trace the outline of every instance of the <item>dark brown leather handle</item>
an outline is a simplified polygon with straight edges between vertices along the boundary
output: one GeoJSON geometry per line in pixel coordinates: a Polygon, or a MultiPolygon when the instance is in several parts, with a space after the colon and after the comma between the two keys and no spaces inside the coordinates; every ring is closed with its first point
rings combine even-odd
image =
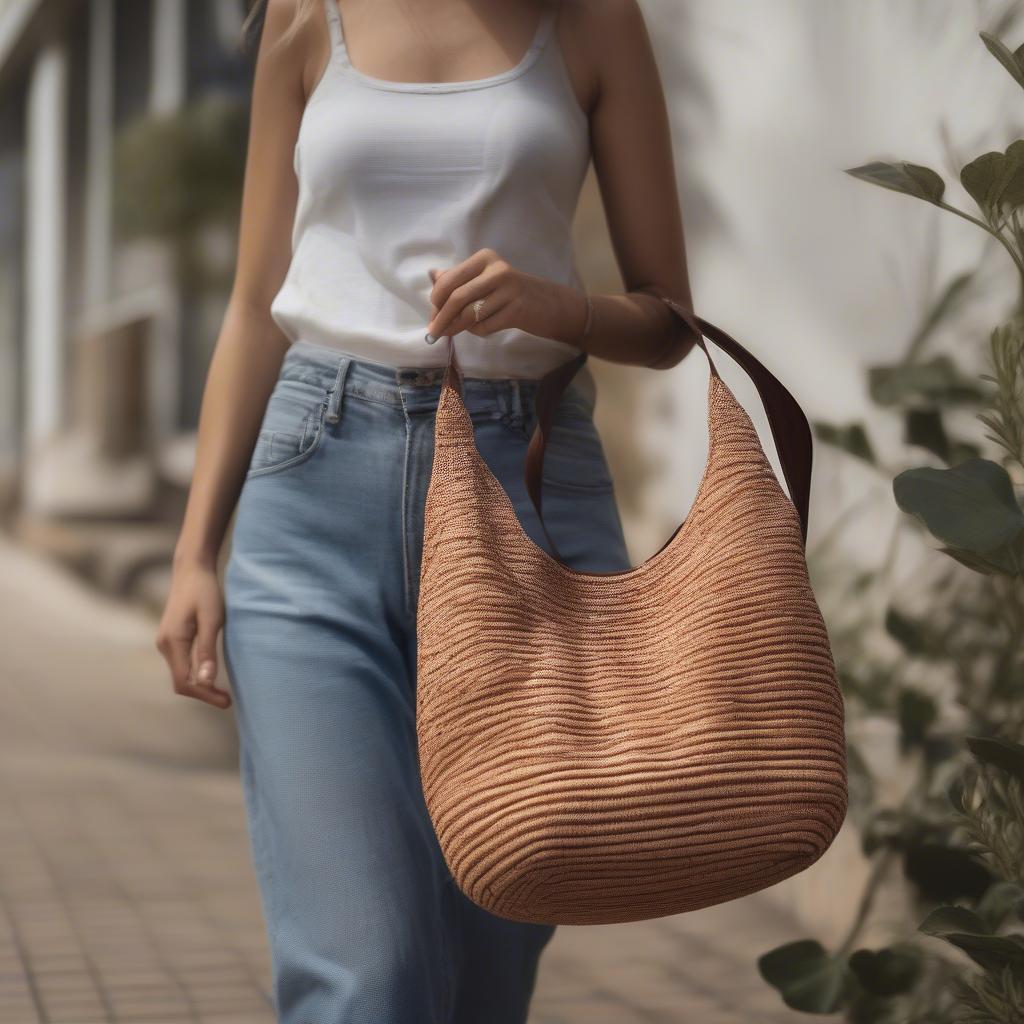
{"type": "MultiPolygon", "coordinates": [[[[812,436],[808,422],[800,406],[790,393],[767,368],[724,330],[685,309],[682,305],[663,294],[661,299],[682,319],[692,333],[700,332],[697,343],[708,359],[712,373],[717,375],[717,370],[704,342],[705,336],[713,341],[740,365],[754,382],[766,411],[779,459],[791,499],[799,515],[802,539],[806,546],[812,461],[812,436]]],[[[554,545],[543,523],[541,491],[544,453],[557,403],[568,384],[587,360],[587,352],[581,352],[542,377],[536,393],[535,406],[537,425],[529,443],[525,463],[525,483],[545,533],[554,551],[554,545]]]]}

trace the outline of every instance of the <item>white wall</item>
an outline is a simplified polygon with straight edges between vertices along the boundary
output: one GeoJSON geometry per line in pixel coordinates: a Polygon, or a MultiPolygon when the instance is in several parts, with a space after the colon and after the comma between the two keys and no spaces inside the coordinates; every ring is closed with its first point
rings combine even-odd
{"type": "MultiPolygon", "coordinates": [[[[959,166],[987,149],[1003,148],[1017,136],[1024,95],[977,37],[1008,4],[978,0],[684,0],[650,0],[643,6],[667,68],[682,54],[699,87],[671,90],[680,179],[705,189],[720,222],[687,243],[697,312],[730,332],[771,368],[798,398],[810,419],[870,419],[875,439],[895,455],[901,426],[880,416],[867,397],[864,367],[901,352],[929,301],[954,272],[976,265],[987,236],[950,213],[853,179],[842,170],[876,159],[904,159],[933,166],[951,183],[946,197],[959,207],[973,208],[957,179],[959,166]],[[691,103],[712,109],[697,118],[687,114],[691,103]]],[[[681,519],[706,459],[706,361],[698,351],[664,377],[678,414],[673,423],[649,429],[644,443],[674,454],[673,469],[648,495],[651,515],[681,519]]],[[[945,336],[944,345],[979,368],[986,334],[1004,313],[1016,286],[1009,260],[999,250],[990,252],[989,296],[968,321],[976,340],[963,340],[964,325],[945,336]]],[[[872,479],[817,445],[810,540],[872,479]]],[[[851,542],[868,552],[897,513],[882,487],[876,513],[848,532],[851,542]]],[[[771,445],[766,421],[745,375],[722,355],[723,373],[771,445]]],[[[1012,48],[1024,41],[1024,24],[1007,41],[1012,48]]]]}

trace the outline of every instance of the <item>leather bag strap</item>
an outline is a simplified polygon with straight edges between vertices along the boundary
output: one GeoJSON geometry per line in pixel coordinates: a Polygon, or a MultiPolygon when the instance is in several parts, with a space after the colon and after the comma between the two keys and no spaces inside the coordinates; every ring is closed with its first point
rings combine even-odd
{"type": "MultiPolygon", "coordinates": [[[[668,296],[658,295],[672,311],[680,317],[692,333],[697,335],[697,343],[707,357],[712,374],[719,374],[703,339],[710,338],[741,366],[755,384],[765,409],[791,500],[798,512],[804,546],[807,538],[812,458],[812,435],[806,416],[793,396],[766,367],[723,329],[694,314],[668,296]]],[[[557,556],[557,550],[543,522],[542,509],[542,482],[544,454],[557,404],[563,392],[587,359],[589,353],[582,352],[558,366],[541,378],[535,397],[536,427],[529,443],[525,463],[525,484],[547,538],[557,556]]]]}

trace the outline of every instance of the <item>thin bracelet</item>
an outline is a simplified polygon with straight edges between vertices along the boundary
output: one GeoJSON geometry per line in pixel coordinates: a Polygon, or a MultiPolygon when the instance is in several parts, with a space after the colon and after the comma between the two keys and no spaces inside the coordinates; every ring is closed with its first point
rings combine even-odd
{"type": "Polygon", "coordinates": [[[594,317],[594,305],[589,293],[584,290],[584,294],[587,304],[588,312],[585,326],[579,340],[582,342],[589,336],[594,317]]]}

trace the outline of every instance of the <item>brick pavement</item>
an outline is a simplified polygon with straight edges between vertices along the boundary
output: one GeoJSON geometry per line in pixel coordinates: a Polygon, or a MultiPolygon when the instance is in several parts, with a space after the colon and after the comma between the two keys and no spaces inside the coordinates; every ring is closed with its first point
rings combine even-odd
{"type": "MultiPolygon", "coordinates": [[[[152,642],[154,621],[143,612],[105,600],[55,567],[0,541],[0,702],[0,1024],[274,1024],[267,997],[269,972],[261,914],[249,856],[230,716],[173,695],[152,642]]],[[[629,925],[559,929],[542,962],[531,1024],[735,1024],[748,1021],[783,1024],[805,1018],[787,1012],[756,976],[755,955],[800,932],[762,896],[694,914],[629,925]]]]}

